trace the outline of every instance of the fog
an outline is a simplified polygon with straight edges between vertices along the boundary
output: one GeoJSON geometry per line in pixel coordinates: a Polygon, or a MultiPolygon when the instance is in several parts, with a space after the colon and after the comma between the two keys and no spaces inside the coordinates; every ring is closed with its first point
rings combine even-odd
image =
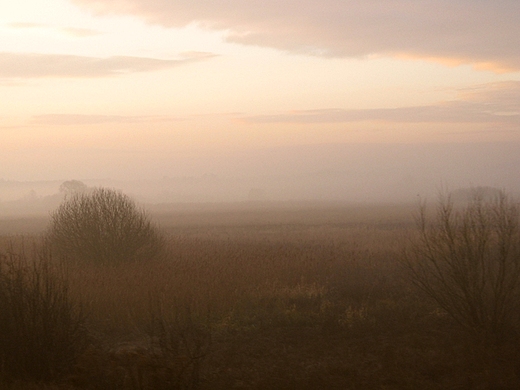
{"type": "Polygon", "coordinates": [[[222,153],[207,153],[192,157],[178,156],[159,163],[155,159],[129,161],[123,165],[113,161],[93,161],[93,165],[105,164],[120,167],[110,172],[119,176],[103,177],[104,171],[98,171],[98,177],[84,177],[81,172],[74,176],[58,176],[51,180],[33,181],[19,181],[14,178],[3,178],[0,182],[0,213],[10,214],[47,212],[60,203],[59,186],[66,180],[79,180],[90,186],[104,186],[120,189],[140,202],[150,204],[164,203],[318,201],[363,202],[405,202],[416,201],[417,197],[426,198],[435,197],[439,191],[480,186],[496,187],[515,194],[520,192],[520,177],[518,173],[520,162],[520,143],[490,143],[454,144],[329,144],[270,148],[222,153]],[[132,174],[132,164],[139,164],[139,173],[132,174]]]}

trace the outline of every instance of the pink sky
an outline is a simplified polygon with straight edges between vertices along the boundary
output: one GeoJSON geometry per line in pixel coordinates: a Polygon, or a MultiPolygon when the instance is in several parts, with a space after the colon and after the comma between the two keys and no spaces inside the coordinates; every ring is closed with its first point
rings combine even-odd
{"type": "Polygon", "coordinates": [[[11,180],[55,180],[77,178],[159,178],[170,175],[203,174],[213,170],[201,162],[199,170],[185,168],[199,157],[218,156],[223,161],[230,154],[299,146],[333,144],[520,144],[520,3],[516,0],[481,1],[465,0],[362,0],[212,1],[184,0],[22,0],[0,4],[0,178],[11,180]]]}

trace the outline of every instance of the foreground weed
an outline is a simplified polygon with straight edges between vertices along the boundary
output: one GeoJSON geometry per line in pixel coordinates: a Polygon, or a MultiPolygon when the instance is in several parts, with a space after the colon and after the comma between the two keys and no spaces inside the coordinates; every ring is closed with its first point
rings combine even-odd
{"type": "Polygon", "coordinates": [[[87,345],[87,337],[84,325],[84,317],[80,307],[70,299],[68,285],[65,276],[53,262],[50,253],[42,249],[31,256],[26,255],[23,249],[17,253],[10,250],[0,254],[0,357],[3,369],[8,377],[23,379],[32,379],[36,381],[51,381],[61,378],[72,370],[78,357],[87,345]]]}

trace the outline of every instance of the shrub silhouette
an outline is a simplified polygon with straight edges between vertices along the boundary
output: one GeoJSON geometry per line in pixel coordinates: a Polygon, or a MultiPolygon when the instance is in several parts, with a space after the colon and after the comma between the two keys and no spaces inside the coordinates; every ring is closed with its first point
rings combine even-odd
{"type": "Polygon", "coordinates": [[[59,188],[59,192],[68,196],[68,195],[80,192],[84,192],[88,190],[88,186],[82,182],[77,180],[70,180],[62,183],[59,188]]]}
{"type": "Polygon", "coordinates": [[[421,206],[417,220],[419,235],[413,244],[406,258],[414,282],[421,289],[454,319],[468,331],[488,340],[503,341],[518,328],[520,313],[520,245],[519,212],[518,206],[509,199],[502,191],[493,201],[485,200],[477,192],[465,208],[456,210],[448,196],[440,199],[433,222],[428,220],[425,205],[421,206]]]}
{"type": "Polygon", "coordinates": [[[49,382],[71,373],[78,358],[86,348],[88,340],[84,325],[85,320],[80,307],[71,300],[66,279],[57,266],[52,263],[50,253],[42,249],[30,256],[22,248],[18,253],[10,250],[6,253],[0,253],[0,359],[2,366],[2,374],[9,378],[49,382]]]}
{"type": "Polygon", "coordinates": [[[138,207],[131,198],[119,191],[103,188],[98,188],[88,192],[79,192],[66,199],[51,216],[51,225],[47,236],[53,249],[60,257],[78,261],[89,262],[101,264],[114,264],[144,259],[150,259],[160,254],[164,246],[164,240],[157,227],[152,224],[144,211],[138,207]]]}

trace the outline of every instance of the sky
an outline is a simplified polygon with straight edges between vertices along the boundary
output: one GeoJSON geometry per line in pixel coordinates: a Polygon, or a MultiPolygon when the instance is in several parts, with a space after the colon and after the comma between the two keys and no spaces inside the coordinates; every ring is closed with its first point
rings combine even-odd
{"type": "Polygon", "coordinates": [[[326,171],[382,172],[395,165],[398,177],[423,176],[415,167],[443,159],[443,164],[423,179],[437,184],[454,180],[453,170],[458,171],[456,185],[488,185],[520,187],[515,175],[519,152],[512,146],[520,143],[520,2],[516,0],[70,0],[21,0],[0,2],[0,178],[7,180],[58,180],[111,178],[118,181],[206,175],[237,176],[303,175],[326,171]],[[473,161],[484,154],[486,164],[501,167],[480,177],[482,161],[473,161]],[[473,144],[473,154],[463,154],[473,144]],[[343,154],[356,154],[356,160],[343,154]]]}

